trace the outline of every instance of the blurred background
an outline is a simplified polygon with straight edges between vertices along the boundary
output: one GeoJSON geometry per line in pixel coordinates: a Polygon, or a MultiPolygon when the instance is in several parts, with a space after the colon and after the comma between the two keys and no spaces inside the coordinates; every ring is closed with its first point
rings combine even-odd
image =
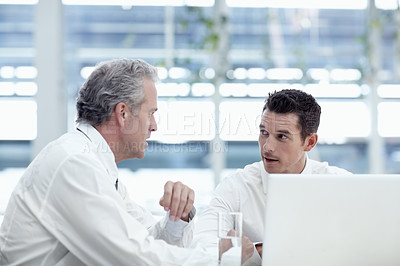
{"type": "Polygon", "coordinates": [[[400,173],[400,120],[400,60],[400,10],[398,0],[317,0],[162,0],[0,0],[0,214],[4,212],[10,193],[24,170],[37,153],[48,143],[74,127],[76,95],[81,85],[99,61],[115,58],[141,58],[158,67],[161,83],[157,85],[159,97],[159,109],[157,113],[158,131],[153,134],[144,159],[122,161],[119,165],[121,178],[127,185],[132,197],[156,214],[163,213],[158,204],[166,180],[180,180],[193,187],[197,193],[196,204],[200,212],[208,203],[212,190],[228,173],[260,159],[258,145],[258,124],[265,98],[269,92],[286,88],[302,89],[316,97],[322,108],[322,118],[319,132],[319,144],[308,156],[346,169],[354,173],[400,173]]]}

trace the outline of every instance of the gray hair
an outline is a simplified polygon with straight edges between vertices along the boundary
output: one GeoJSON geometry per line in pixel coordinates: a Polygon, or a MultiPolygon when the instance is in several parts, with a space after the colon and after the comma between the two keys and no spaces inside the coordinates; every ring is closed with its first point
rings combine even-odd
{"type": "Polygon", "coordinates": [[[148,78],[155,83],[158,82],[157,69],[141,59],[115,59],[107,61],[100,62],[82,86],[79,91],[76,104],[77,112],[77,118],[76,122],[86,122],[92,125],[99,125],[107,121],[110,117],[116,105],[120,102],[124,102],[130,107],[133,114],[136,115],[140,109],[140,107],[144,100],[143,84],[144,78],[148,78]]]}

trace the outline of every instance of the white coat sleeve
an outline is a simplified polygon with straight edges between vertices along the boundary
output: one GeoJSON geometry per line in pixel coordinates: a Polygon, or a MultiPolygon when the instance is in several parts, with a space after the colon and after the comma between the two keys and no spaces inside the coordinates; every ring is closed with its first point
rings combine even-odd
{"type": "Polygon", "coordinates": [[[192,246],[201,246],[211,251],[217,249],[218,243],[217,231],[218,225],[218,212],[229,212],[238,211],[238,207],[234,199],[238,195],[234,195],[234,189],[226,182],[221,182],[218,186],[214,192],[210,204],[207,209],[203,211],[203,213],[199,215],[195,223],[194,235],[193,237],[192,246]]]}
{"type": "MultiPolygon", "coordinates": [[[[239,204],[240,200],[240,195],[233,181],[227,177],[216,188],[209,206],[198,218],[195,224],[195,227],[192,245],[194,247],[200,246],[211,252],[217,253],[218,247],[218,212],[239,212],[240,210],[239,204]]],[[[247,266],[254,265],[261,265],[261,258],[255,248],[252,257],[243,264],[247,266]]],[[[231,228],[223,228],[223,230],[227,231],[231,228]]]]}
{"type": "Polygon", "coordinates": [[[128,213],[122,199],[115,189],[114,185],[101,164],[91,161],[87,155],[77,156],[65,159],[56,172],[52,182],[47,189],[47,195],[38,216],[44,227],[63,245],[81,261],[87,265],[207,265],[210,260],[201,249],[191,250],[169,245],[164,241],[155,239],[149,235],[147,230],[144,226],[128,213]]]}
{"type": "Polygon", "coordinates": [[[150,235],[157,239],[161,239],[167,242],[167,243],[181,247],[187,247],[190,243],[192,241],[194,224],[193,221],[187,222],[180,220],[176,222],[168,219],[169,215],[168,211],[161,220],[157,222],[154,218],[150,211],[135,203],[130,197],[125,186],[120,182],[120,187],[119,185],[118,191],[121,195],[124,201],[127,208],[128,213],[138,221],[146,228],[148,229],[150,235]]]}

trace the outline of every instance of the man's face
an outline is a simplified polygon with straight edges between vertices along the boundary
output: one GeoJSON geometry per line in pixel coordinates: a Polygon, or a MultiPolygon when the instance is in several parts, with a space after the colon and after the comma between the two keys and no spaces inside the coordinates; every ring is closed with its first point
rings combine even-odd
{"type": "Polygon", "coordinates": [[[157,111],[157,92],[154,83],[145,77],[143,86],[144,94],[144,101],[140,107],[139,112],[135,115],[130,113],[125,124],[122,134],[123,143],[127,158],[137,158],[142,159],[145,154],[145,148],[149,145],[146,141],[150,136],[152,131],[157,131],[157,125],[153,114],[157,111]]]}
{"type": "MultiPolygon", "coordinates": [[[[298,116],[293,113],[280,114],[266,110],[262,114],[260,125],[259,146],[265,170],[269,173],[301,173],[305,166],[306,151],[310,150],[314,147],[315,143],[310,146],[310,139],[316,136],[312,135],[308,136],[305,141],[302,140],[301,135],[301,131],[298,124],[298,116]]],[[[316,141],[316,139],[311,139],[311,141],[316,141]]]]}

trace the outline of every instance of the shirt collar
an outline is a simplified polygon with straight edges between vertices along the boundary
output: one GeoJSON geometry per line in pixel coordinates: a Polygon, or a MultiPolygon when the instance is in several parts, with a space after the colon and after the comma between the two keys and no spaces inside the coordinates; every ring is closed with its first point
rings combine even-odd
{"type": "Polygon", "coordinates": [[[304,169],[303,170],[300,174],[311,174],[312,172],[312,167],[310,163],[308,158],[308,154],[306,152],[306,156],[305,160],[306,160],[304,169]]]}
{"type": "Polygon", "coordinates": [[[106,168],[109,175],[115,179],[114,182],[118,177],[118,171],[117,166],[115,162],[115,157],[111,149],[106,141],[99,131],[91,125],[86,123],[81,122],[77,124],[76,129],[86,136],[90,142],[90,146],[88,147],[90,152],[96,153],[104,164],[106,168]]]}
{"type": "Polygon", "coordinates": [[[261,174],[262,181],[264,192],[264,194],[267,194],[268,175],[269,175],[266,171],[264,167],[263,161],[260,161],[259,164],[259,166],[261,174]]]}
{"type": "MultiPolygon", "coordinates": [[[[262,182],[265,195],[267,193],[268,175],[270,175],[266,172],[262,161],[260,161],[259,164],[259,166],[261,174],[262,182]]],[[[308,159],[308,154],[306,154],[306,159],[305,166],[303,170],[300,174],[311,174],[312,172],[312,167],[308,159]]]]}

